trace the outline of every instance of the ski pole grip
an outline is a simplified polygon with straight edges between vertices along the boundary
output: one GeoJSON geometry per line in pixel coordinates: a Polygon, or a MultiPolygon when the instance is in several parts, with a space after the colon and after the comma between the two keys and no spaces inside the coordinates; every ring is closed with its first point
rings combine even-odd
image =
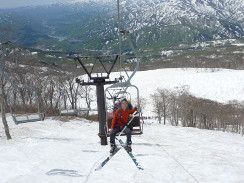
{"type": "Polygon", "coordinates": [[[138,114],[140,112],[136,110],[133,114],[134,116],[138,114]]]}

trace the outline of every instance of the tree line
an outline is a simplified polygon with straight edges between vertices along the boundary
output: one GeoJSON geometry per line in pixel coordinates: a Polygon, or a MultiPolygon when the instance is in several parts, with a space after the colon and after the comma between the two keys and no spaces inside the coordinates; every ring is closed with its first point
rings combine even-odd
{"type": "Polygon", "coordinates": [[[244,135],[244,102],[232,101],[226,104],[219,103],[215,101],[210,100],[196,97],[190,94],[187,89],[181,89],[174,91],[159,88],[155,93],[151,95],[153,103],[153,110],[157,115],[159,122],[164,124],[169,123],[174,126],[193,127],[203,129],[225,131],[236,133],[244,135]]]}
{"type": "MultiPolygon", "coordinates": [[[[77,68],[73,65],[60,65],[58,68],[51,65],[44,65],[38,61],[38,59],[25,49],[12,47],[7,47],[0,50],[1,58],[0,86],[1,92],[1,109],[5,131],[8,139],[11,139],[9,132],[5,114],[9,112],[11,108],[14,114],[21,114],[36,113],[39,105],[42,113],[43,112],[47,115],[52,116],[59,115],[60,110],[66,109],[91,108],[91,103],[95,100],[95,96],[93,93],[94,88],[87,86],[82,86],[74,82],[76,78],[83,74],[80,69],[77,68]]],[[[89,111],[87,111],[85,115],[89,116],[89,111]]]]}

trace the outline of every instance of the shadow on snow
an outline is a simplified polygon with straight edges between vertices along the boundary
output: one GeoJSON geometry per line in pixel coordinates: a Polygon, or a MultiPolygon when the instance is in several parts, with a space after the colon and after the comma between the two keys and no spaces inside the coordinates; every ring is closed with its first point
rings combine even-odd
{"type": "Polygon", "coordinates": [[[53,169],[49,171],[46,173],[46,174],[50,176],[57,175],[59,175],[71,177],[84,177],[84,175],[82,175],[78,172],[80,171],[73,170],[59,169],[53,169]]]}

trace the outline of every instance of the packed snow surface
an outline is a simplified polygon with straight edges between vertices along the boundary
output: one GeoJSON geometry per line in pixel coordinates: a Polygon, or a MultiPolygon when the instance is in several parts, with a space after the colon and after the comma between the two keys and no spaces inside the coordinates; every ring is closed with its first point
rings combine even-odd
{"type": "Polygon", "coordinates": [[[2,122],[0,125],[0,183],[7,183],[99,183],[106,183],[110,182],[123,183],[192,183],[196,182],[205,183],[244,183],[244,143],[242,135],[228,133],[187,128],[158,125],[145,125],[144,134],[141,136],[133,136],[133,152],[142,166],[145,170],[141,171],[137,170],[135,166],[123,149],[100,171],[97,172],[93,170],[108,156],[109,146],[100,146],[97,134],[99,124],[80,119],[73,120],[65,123],[55,120],[48,119],[44,122],[26,124],[15,126],[10,118],[8,118],[13,139],[9,141],[5,140],[2,122]]]}

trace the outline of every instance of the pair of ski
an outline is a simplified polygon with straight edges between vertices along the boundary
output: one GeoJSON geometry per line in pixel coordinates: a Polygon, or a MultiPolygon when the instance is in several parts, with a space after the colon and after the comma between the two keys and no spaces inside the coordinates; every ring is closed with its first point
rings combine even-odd
{"type": "MultiPolygon", "coordinates": [[[[121,139],[117,138],[116,139],[119,143],[121,147],[116,148],[114,152],[103,161],[95,170],[96,171],[98,171],[102,169],[113,157],[118,152],[123,148],[127,152],[129,156],[132,160],[136,166],[138,170],[144,170],[140,165],[135,157],[132,153],[127,151],[125,143],[121,140],[121,139]]],[[[134,115],[133,113],[133,116],[128,123],[120,133],[118,137],[122,136],[121,135],[128,126],[133,120],[138,113],[138,111],[135,111],[134,115]]]]}
{"type": "Polygon", "coordinates": [[[118,140],[119,144],[120,142],[121,147],[116,148],[116,150],[101,163],[95,170],[95,171],[99,171],[100,170],[112,159],[115,154],[117,154],[117,152],[119,152],[122,148],[125,149],[125,150],[128,154],[130,158],[131,158],[138,170],[144,170],[140,165],[136,158],[135,157],[132,153],[133,152],[129,152],[126,150],[126,146],[124,142],[120,139],[115,138],[117,139],[115,140],[118,140]]]}

